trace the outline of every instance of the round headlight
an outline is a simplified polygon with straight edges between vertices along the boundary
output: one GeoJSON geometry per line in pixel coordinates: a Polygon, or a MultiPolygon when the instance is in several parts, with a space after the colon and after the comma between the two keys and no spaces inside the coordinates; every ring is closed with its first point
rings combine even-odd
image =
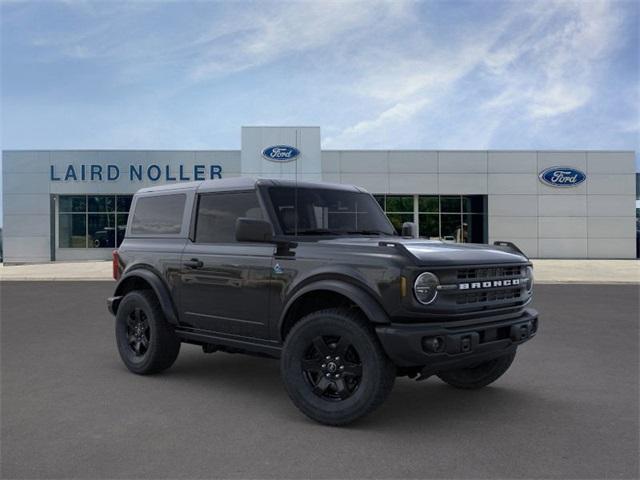
{"type": "Polygon", "coordinates": [[[437,289],[439,282],[437,276],[429,272],[424,272],[417,277],[414,284],[414,293],[417,300],[422,304],[426,305],[432,303],[435,299],[437,295],[437,289]]]}
{"type": "Polygon", "coordinates": [[[526,269],[526,282],[527,292],[530,293],[532,292],[534,283],[534,279],[533,268],[529,265],[526,269]]]}

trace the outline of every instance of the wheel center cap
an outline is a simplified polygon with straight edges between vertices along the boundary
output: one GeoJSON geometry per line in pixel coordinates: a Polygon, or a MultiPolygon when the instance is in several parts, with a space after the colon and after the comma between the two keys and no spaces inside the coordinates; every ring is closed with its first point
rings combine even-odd
{"type": "Polygon", "coordinates": [[[338,368],[336,364],[333,362],[329,362],[327,366],[327,368],[330,373],[334,373],[337,369],[338,368]]]}

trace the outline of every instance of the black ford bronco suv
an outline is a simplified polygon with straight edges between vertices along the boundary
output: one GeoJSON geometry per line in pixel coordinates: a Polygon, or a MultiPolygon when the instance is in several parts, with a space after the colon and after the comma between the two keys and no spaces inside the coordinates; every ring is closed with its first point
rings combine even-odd
{"type": "Polygon", "coordinates": [[[292,401],[307,416],[324,424],[346,424],[372,411],[385,400],[398,376],[424,379],[434,375],[456,388],[473,389],[488,385],[504,374],[512,363],[518,346],[537,333],[537,312],[527,307],[532,297],[533,278],[531,262],[514,245],[504,242],[496,245],[454,244],[411,238],[412,223],[399,236],[373,196],[354,186],[260,179],[236,178],[143,188],[134,197],[124,241],[113,257],[114,277],[118,280],[114,296],[108,299],[108,308],[116,317],[116,343],[123,362],[135,374],[149,374],[165,370],[175,362],[182,342],[201,346],[204,352],[240,352],[280,358],[282,381],[292,401]]]}

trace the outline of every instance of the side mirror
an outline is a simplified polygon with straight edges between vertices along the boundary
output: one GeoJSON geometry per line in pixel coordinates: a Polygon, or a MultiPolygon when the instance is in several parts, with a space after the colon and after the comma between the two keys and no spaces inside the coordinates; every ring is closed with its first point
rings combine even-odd
{"type": "Polygon", "coordinates": [[[236,226],[235,230],[236,240],[240,242],[271,242],[273,237],[271,224],[267,221],[258,219],[247,218],[241,217],[236,220],[236,226]]]}
{"type": "Polygon", "coordinates": [[[412,222],[404,222],[402,226],[401,235],[404,237],[408,237],[415,238],[416,230],[416,224],[412,222]]]}

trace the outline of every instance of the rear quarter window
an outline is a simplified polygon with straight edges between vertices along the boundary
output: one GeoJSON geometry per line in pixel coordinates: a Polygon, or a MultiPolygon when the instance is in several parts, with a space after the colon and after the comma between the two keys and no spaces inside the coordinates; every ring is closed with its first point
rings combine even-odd
{"type": "Polygon", "coordinates": [[[169,195],[149,196],[138,198],[136,202],[131,223],[131,233],[134,235],[164,235],[179,234],[181,230],[186,198],[186,194],[173,194],[169,195]]]}

